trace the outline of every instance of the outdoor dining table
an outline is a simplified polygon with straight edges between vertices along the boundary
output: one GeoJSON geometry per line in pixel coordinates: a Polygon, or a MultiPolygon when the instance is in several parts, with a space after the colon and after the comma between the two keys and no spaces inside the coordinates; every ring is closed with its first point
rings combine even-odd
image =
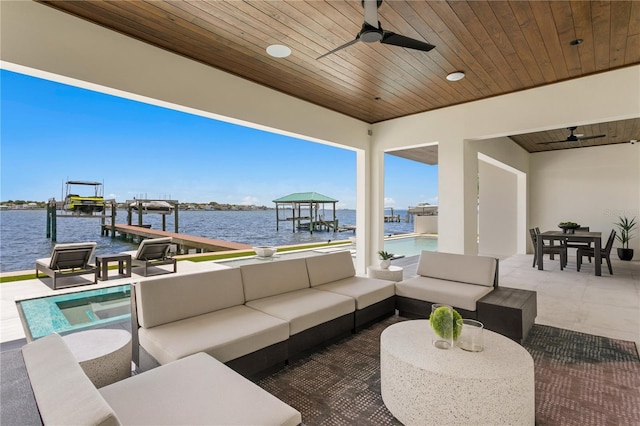
{"type": "MultiPolygon", "coordinates": [[[[546,231],[539,234],[540,238],[537,238],[537,253],[543,253],[543,241],[548,240],[552,246],[554,241],[562,241],[564,240],[580,242],[594,242],[594,266],[596,276],[601,276],[601,232],[588,232],[576,231],[572,234],[568,234],[561,231],[546,231]]],[[[540,254],[537,258],[538,262],[538,269],[543,271],[543,256],[540,254]]]]}

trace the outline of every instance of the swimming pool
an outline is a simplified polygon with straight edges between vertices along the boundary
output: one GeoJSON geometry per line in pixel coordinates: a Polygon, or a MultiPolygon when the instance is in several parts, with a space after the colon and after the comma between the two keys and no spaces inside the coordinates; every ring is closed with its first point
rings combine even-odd
{"type": "Polygon", "coordinates": [[[25,300],[16,302],[27,337],[29,341],[54,333],[64,334],[124,320],[130,317],[130,284],[106,288],[25,300]]]}
{"type": "Polygon", "coordinates": [[[395,255],[403,255],[406,257],[419,255],[422,250],[433,251],[437,251],[437,237],[418,235],[411,235],[413,236],[397,237],[393,237],[385,239],[384,244],[384,250],[395,255]]]}

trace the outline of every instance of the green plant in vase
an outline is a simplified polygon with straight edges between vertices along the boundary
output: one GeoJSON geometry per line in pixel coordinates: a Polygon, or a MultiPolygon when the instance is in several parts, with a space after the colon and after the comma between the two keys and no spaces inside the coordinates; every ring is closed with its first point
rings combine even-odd
{"type": "Polygon", "coordinates": [[[394,255],[393,254],[383,250],[378,251],[378,253],[381,260],[380,266],[384,269],[388,269],[390,265],[392,259],[394,255]]]}
{"type": "Polygon", "coordinates": [[[458,320],[462,319],[461,315],[454,309],[450,308],[447,306],[440,306],[433,311],[429,319],[430,324],[436,335],[444,339],[450,339],[457,340],[462,328],[462,325],[458,324],[458,320]],[[453,315],[451,318],[450,309],[453,315]]]}
{"type": "Polygon", "coordinates": [[[629,242],[633,236],[632,232],[633,232],[637,224],[636,217],[630,219],[625,216],[620,216],[617,223],[614,224],[618,228],[619,234],[616,235],[616,239],[622,243],[622,248],[617,248],[618,256],[621,260],[632,260],[635,251],[631,248],[629,248],[629,242]]]}

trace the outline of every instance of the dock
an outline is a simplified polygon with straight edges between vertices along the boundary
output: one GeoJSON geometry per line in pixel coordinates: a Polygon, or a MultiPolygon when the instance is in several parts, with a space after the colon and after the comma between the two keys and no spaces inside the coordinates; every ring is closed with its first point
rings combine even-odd
{"type": "Polygon", "coordinates": [[[253,247],[247,244],[231,242],[190,235],[152,229],[145,227],[121,224],[113,225],[101,225],[109,231],[113,230],[128,239],[136,237],[140,239],[149,238],[171,237],[173,243],[178,246],[178,253],[187,253],[191,249],[195,249],[196,253],[236,250],[251,250],[253,247]]]}

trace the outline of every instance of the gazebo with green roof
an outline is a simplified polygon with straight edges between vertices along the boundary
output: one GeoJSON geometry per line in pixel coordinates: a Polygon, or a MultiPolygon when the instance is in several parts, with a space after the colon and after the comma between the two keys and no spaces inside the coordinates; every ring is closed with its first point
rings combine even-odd
{"type": "Polygon", "coordinates": [[[273,200],[276,205],[276,226],[278,231],[280,221],[290,221],[293,225],[293,230],[294,234],[296,230],[304,230],[308,229],[312,234],[314,230],[328,231],[332,230],[337,233],[338,227],[338,221],[336,217],[336,206],[337,200],[315,192],[306,192],[302,193],[295,193],[273,200]],[[330,220],[324,217],[325,204],[330,204],[332,208],[332,216],[330,220]],[[303,216],[303,210],[308,210],[308,214],[303,216]],[[289,207],[291,210],[291,215],[287,215],[289,207]]]}

